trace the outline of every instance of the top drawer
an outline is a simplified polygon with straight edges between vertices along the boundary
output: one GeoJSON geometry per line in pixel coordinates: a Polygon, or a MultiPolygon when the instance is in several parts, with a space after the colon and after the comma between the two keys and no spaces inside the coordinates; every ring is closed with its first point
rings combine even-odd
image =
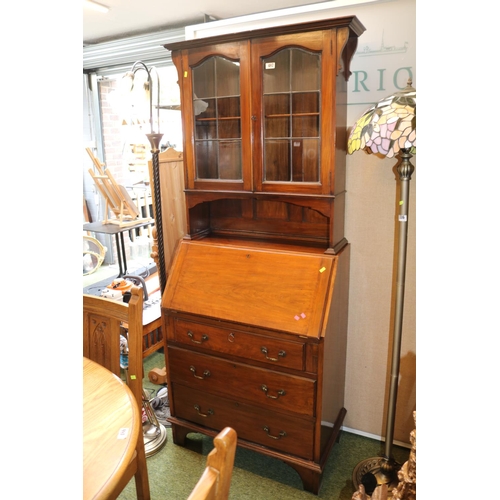
{"type": "Polygon", "coordinates": [[[278,367],[284,367],[302,371],[305,367],[305,344],[301,342],[295,342],[262,336],[234,329],[215,327],[204,324],[173,318],[173,339],[170,333],[169,338],[185,345],[202,347],[210,351],[229,354],[239,357],[263,362],[278,367]]]}

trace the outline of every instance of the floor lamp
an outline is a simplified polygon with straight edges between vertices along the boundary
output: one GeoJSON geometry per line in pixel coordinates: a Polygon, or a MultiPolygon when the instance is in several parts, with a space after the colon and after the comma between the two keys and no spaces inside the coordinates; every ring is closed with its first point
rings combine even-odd
{"type": "Polygon", "coordinates": [[[354,487],[358,489],[359,484],[363,484],[367,493],[371,494],[377,485],[384,484],[397,486],[397,473],[400,467],[393,458],[392,452],[396,406],[399,375],[406,266],[408,218],[409,186],[414,167],[410,161],[416,148],[416,91],[409,79],[406,88],[380,101],[364,113],[353,126],[348,141],[347,150],[350,155],[359,149],[390,158],[396,156],[399,160],[397,167],[400,183],[401,198],[399,202],[399,234],[396,285],[396,299],[394,311],[394,325],[390,384],[386,426],[385,452],[383,456],[370,458],[359,463],[353,473],[354,487]]]}
{"type": "Polygon", "coordinates": [[[141,61],[136,61],[131,68],[123,77],[123,79],[130,79],[130,90],[133,89],[134,80],[136,72],[143,69],[147,74],[147,80],[144,85],[144,89],[149,98],[149,111],[150,133],[146,135],[151,145],[153,178],[155,223],[158,242],[158,256],[159,268],[158,272],[161,292],[163,293],[166,283],[166,275],[164,253],[163,234],[160,185],[159,170],[159,162],[160,142],[163,136],[160,132],[160,121],[159,117],[160,105],[160,82],[158,73],[155,67],[148,68],[146,64],[141,61]],[[157,128],[154,127],[153,114],[153,83],[152,74],[154,73],[156,77],[157,99],[156,109],[157,113],[156,120],[157,128]]]}
{"type": "MultiPolygon", "coordinates": [[[[130,71],[123,76],[123,80],[130,80],[129,91],[133,89],[136,72],[142,70],[146,72],[147,76],[147,80],[144,84],[144,89],[149,100],[149,113],[150,133],[146,135],[151,145],[154,195],[154,215],[158,241],[158,258],[159,266],[158,273],[161,292],[163,293],[166,283],[165,261],[163,250],[163,241],[161,200],[159,174],[159,151],[160,142],[163,136],[160,132],[159,106],[160,94],[160,82],[158,74],[155,67],[148,68],[142,61],[137,61],[133,65],[130,71]],[[152,74],[154,73],[156,77],[157,103],[156,108],[157,112],[156,121],[156,128],[154,127],[153,114],[153,83],[152,74]]],[[[143,390],[143,408],[147,418],[147,422],[143,422],[143,433],[146,456],[148,457],[158,452],[165,443],[167,439],[167,433],[165,427],[159,423],[155,414],[150,404],[147,393],[143,390]]]]}

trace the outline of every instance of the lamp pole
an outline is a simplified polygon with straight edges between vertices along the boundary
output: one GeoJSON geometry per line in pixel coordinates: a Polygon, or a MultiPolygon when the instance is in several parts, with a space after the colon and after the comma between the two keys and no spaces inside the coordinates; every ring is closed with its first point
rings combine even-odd
{"type": "Polygon", "coordinates": [[[392,462],[392,450],[398,386],[400,365],[400,358],[404,302],[404,297],[406,274],[407,241],[408,233],[408,220],[409,190],[411,178],[414,171],[414,167],[410,161],[412,155],[409,149],[402,149],[399,154],[401,161],[397,167],[400,183],[400,201],[398,255],[398,259],[396,281],[396,296],[391,373],[389,396],[389,402],[387,420],[385,450],[385,458],[392,462]]]}
{"type": "Polygon", "coordinates": [[[163,134],[152,134],[146,134],[151,145],[154,195],[155,215],[155,221],[158,245],[159,278],[161,293],[164,291],[166,283],[166,275],[164,254],[163,233],[161,203],[160,177],[159,172],[159,145],[163,134]]]}
{"type": "MultiPolygon", "coordinates": [[[[383,456],[370,458],[362,461],[355,468],[353,474],[353,481],[356,490],[361,483],[370,496],[377,485],[387,485],[389,492],[398,485],[398,475],[401,465],[397,463],[392,454],[395,420],[400,364],[400,358],[404,304],[404,294],[405,290],[408,226],[409,191],[411,178],[415,168],[410,161],[412,157],[411,150],[406,148],[399,151],[398,156],[400,160],[396,168],[399,176],[400,188],[399,215],[398,213],[399,230],[396,278],[396,291],[394,315],[392,355],[390,378],[389,397],[387,411],[385,442],[385,448],[383,456]]],[[[390,492],[388,498],[392,498],[390,492]]]]}

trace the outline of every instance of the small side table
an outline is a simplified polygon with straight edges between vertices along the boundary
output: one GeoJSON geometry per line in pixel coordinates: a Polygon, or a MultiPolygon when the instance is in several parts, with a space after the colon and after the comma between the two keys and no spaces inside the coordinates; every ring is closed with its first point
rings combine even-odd
{"type": "Polygon", "coordinates": [[[126,254],[123,233],[126,231],[134,230],[138,228],[147,226],[154,225],[155,221],[151,219],[147,221],[142,221],[135,224],[124,227],[111,223],[105,224],[102,222],[87,223],[83,225],[83,230],[112,235],[115,235],[119,268],[119,273],[117,277],[123,277],[127,272],[126,254]]]}

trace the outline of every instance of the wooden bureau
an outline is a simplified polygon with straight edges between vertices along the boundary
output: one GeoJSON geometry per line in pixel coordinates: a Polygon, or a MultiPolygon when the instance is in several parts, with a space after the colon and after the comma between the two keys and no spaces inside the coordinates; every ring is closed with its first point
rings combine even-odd
{"type": "Polygon", "coordinates": [[[233,427],[238,435],[238,445],[278,458],[295,468],[301,477],[306,490],[318,493],[322,472],[329,452],[337,438],[346,411],[343,407],[348,293],[349,245],[337,255],[293,249],[286,246],[267,243],[218,241],[212,237],[197,241],[180,241],[163,297],[162,313],[167,339],[167,372],[171,406],[173,441],[183,445],[186,434],[193,431],[214,435],[227,425],[233,427]]]}
{"type": "Polygon", "coordinates": [[[173,441],[182,446],[189,431],[214,436],[227,425],[237,430],[238,445],[286,462],[298,472],[306,490],[318,494],[325,465],[345,417],[344,394],[350,248],[344,234],[347,83],[350,61],[364,27],[354,15],[337,18],[254,30],[166,44],[178,72],[183,128],[183,148],[186,236],[180,240],[168,270],[168,277],[162,299],[162,329],[166,332],[167,382],[169,387],[173,441]]]}

